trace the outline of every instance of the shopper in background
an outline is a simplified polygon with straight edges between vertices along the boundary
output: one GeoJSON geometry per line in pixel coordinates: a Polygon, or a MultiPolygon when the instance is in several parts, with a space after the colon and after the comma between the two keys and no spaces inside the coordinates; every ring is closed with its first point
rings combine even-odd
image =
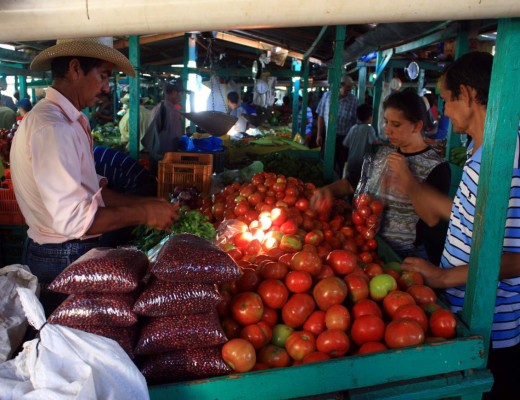
{"type": "Polygon", "coordinates": [[[239,105],[239,97],[238,92],[232,91],[227,94],[227,103],[229,110],[229,114],[234,117],[238,118],[238,120],[231,130],[231,134],[235,133],[246,132],[250,125],[243,115],[256,115],[256,110],[251,106],[243,102],[239,105]]]}
{"type": "MultiPolygon", "coordinates": [[[[433,259],[439,258],[442,250],[443,237],[437,241],[437,246],[431,246],[436,232],[432,230],[440,221],[439,217],[422,218],[414,211],[414,204],[409,197],[387,184],[387,160],[393,157],[397,157],[410,167],[413,175],[418,181],[428,183],[442,193],[448,193],[450,184],[450,171],[448,163],[423,141],[422,132],[425,118],[421,104],[422,100],[414,90],[407,90],[402,92],[394,92],[386,98],[383,104],[385,123],[385,133],[388,137],[392,146],[382,146],[372,158],[366,158],[363,168],[370,172],[362,176],[360,184],[364,184],[370,193],[377,193],[385,206],[379,234],[392,248],[400,256],[420,255],[433,259]]],[[[354,189],[347,179],[342,179],[317,191],[311,200],[311,205],[316,208],[326,198],[350,196],[354,193],[354,189]]]]}
{"type": "MultiPolygon", "coordinates": [[[[31,69],[35,71],[52,71],[52,86],[47,89],[46,98],[38,102],[22,121],[14,138],[11,151],[12,179],[17,200],[28,227],[28,237],[23,250],[23,264],[27,265],[43,284],[48,284],[67,266],[92,248],[99,246],[99,236],[104,233],[128,226],[144,224],[161,229],[168,229],[177,217],[177,207],[162,199],[120,195],[106,187],[106,179],[97,175],[93,156],[92,137],[88,121],[82,110],[95,104],[101,95],[109,91],[109,79],[115,67],[129,75],[135,76],[135,72],[127,58],[112,47],[112,38],[85,38],[69,40],[58,40],[57,44],[43,51],[32,60],[31,69]]],[[[42,291],[42,302],[48,313],[59,304],[60,297],[42,291]]]]}
{"type": "MultiPolygon", "coordinates": [[[[489,53],[471,52],[461,57],[447,67],[442,77],[440,94],[444,101],[444,113],[450,118],[455,132],[467,133],[473,140],[472,152],[464,167],[461,182],[453,200],[440,194],[428,185],[417,181],[400,157],[389,159],[389,165],[395,178],[393,182],[410,197],[419,215],[425,218],[449,218],[449,227],[443,255],[439,267],[419,258],[408,258],[403,261],[403,270],[420,272],[428,285],[434,288],[444,289],[452,311],[460,311],[464,302],[466,284],[468,275],[470,252],[473,245],[473,225],[478,189],[484,131],[493,58],[489,53]]],[[[518,184],[520,177],[519,144],[517,140],[505,234],[491,338],[492,346],[489,354],[488,365],[494,376],[494,384],[491,392],[483,395],[483,399],[516,399],[518,395],[517,379],[520,375],[520,248],[517,239],[520,235],[518,184]]],[[[515,135],[516,125],[510,133],[515,135]]]]}
{"type": "Polygon", "coordinates": [[[357,107],[357,115],[358,123],[351,128],[345,138],[342,144],[345,148],[347,152],[347,179],[353,188],[356,188],[361,176],[361,172],[364,156],[372,150],[372,146],[380,143],[374,128],[371,125],[373,117],[373,108],[369,105],[363,104],[357,107]]]}
{"type": "Polygon", "coordinates": [[[102,93],[99,100],[95,106],[95,109],[93,115],[94,122],[93,126],[103,125],[109,122],[114,122],[114,110],[113,101],[109,93],[102,93]]]}
{"type": "MultiPolygon", "coordinates": [[[[313,116],[311,108],[307,107],[306,113],[305,124],[305,145],[309,146],[311,138],[312,132],[313,116]]],[[[301,133],[302,110],[302,106],[303,100],[302,96],[298,96],[298,124],[297,133],[301,133]]]]}
{"type": "Polygon", "coordinates": [[[26,98],[19,100],[16,104],[20,118],[17,117],[17,120],[21,120],[29,111],[31,111],[33,106],[28,98],[26,98]]]}
{"type": "MultiPolygon", "coordinates": [[[[350,76],[346,75],[342,77],[339,95],[339,100],[337,116],[336,135],[334,163],[334,168],[338,176],[342,176],[344,165],[346,161],[346,151],[342,144],[349,130],[356,122],[357,98],[350,92],[355,84],[350,76]]],[[[329,114],[331,100],[330,97],[330,91],[324,93],[317,108],[318,119],[317,122],[317,135],[316,142],[318,146],[324,146],[326,133],[328,132],[329,114]]]]}
{"type": "Polygon", "coordinates": [[[9,96],[2,94],[1,95],[1,91],[5,90],[7,85],[6,84],[6,79],[4,78],[0,78],[0,104],[3,104],[4,107],[8,107],[9,108],[16,113],[17,109],[15,104],[12,98],[9,96]]]}
{"type": "Polygon", "coordinates": [[[16,113],[10,108],[4,105],[0,99],[0,129],[11,129],[16,123],[16,113]]]}
{"type": "MultiPolygon", "coordinates": [[[[141,142],[141,141],[146,132],[146,130],[150,123],[151,115],[151,111],[145,107],[146,102],[150,99],[147,97],[143,97],[140,99],[139,112],[139,149],[143,151],[144,147],[141,142]]],[[[129,107],[119,122],[119,127],[121,139],[121,144],[125,144],[128,150],[129,136],[129,107]]],[[[120,100],[122,104],[127,105],[129,104],[130,97],[127,92],[120,100]]]]}

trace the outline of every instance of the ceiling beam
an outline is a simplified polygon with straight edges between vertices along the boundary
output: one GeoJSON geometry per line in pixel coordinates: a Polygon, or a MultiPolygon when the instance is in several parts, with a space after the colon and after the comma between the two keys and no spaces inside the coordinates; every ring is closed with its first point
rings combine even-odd
{"type": "MultiPolygon", "coordinates": [[[[139,41],[140,45],[170,39],[184,36],[184,32],[178,32],[180,33],[158,34],[159,35],[140,36],[139,41]]],[[[126,40],[118,40],[114,42],[114,48],[118,49],[129,48],[129,40],[125,39],[126,40]]]]}
{"type": "Polygon", "coordinates": [[[459,28],[456,24],[437,32],[428,35],[416,40],[394,48],[395,54],[399,54],[415,50],[437,43],[457,37],[459,28]]]}
{"type": "MultiPolygon", "coordinates": [[[[215,38],[237,44],[258,49],[265,51],[270,50],[274,47],[278,47],[272,44],[256,40],[248,39],[233,35],[223,32],[216,32],[215,38]]],[[[288,50],[288,56],[301,60],[304,58],[304,54],[300,52],[297,52],[286,49],[281,50],[288,50]]],[[[310,57],[309,61],[320,65],[324,62],[316,58],[310,57]]]]}

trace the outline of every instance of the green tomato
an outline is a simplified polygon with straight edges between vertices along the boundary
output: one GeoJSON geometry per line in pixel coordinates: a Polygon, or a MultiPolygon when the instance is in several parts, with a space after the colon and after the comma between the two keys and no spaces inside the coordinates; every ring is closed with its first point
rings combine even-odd
{"type": "Polygon", "coordinates": [[[271,344],[284,348],[285,348],[285,343],[288,337],[293,333],[294,329],[291,327],[285,324],[276,324],[272,329],[272,335],[271,344]]]}
{"type": "Polygon", "coordinates": [[[373,300],[378,301],[382,300],[389,292],[397,289],[397,284],[395,279],[391,275],[385,274],[380,274],[375,276],[370,280],[369,284],[369,288],[370,296],[373,300]]]}

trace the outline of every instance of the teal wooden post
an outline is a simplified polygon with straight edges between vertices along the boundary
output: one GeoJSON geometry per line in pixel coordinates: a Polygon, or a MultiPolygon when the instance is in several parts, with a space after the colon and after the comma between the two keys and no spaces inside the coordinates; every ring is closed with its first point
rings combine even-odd
{"type": "MultiPolygon", "coordinates": [[[[383,81],[379,75],[378,78],[374,83],[373,92],[373,121],[372,125],[376,131],[377,134],[380,135],[379,130],[379,117],[381,97],[382,97],[383,81]]],[[[376,65],[376,70],[379,70],[380,66],[383,61],[383,53],[379,50],[377,54],[376,65]]]]}
{"type": "MultiPolygon", "coordinates": [[[[184,88],[187,89],[188,77],[188,65],[190,57],[190,39],[191,33],[185,33],[184,38],[183,66],[181,74],[181,79],[183,83],[184,88]]],[[[183,92],[182,96],[181,105],[183,111],[186,111],[187,93],[183,92]]],[[[182,132],[185,133],[186,127],[186,119],[181,117],[181,122],[182,132]]]]}
{"type": "Polygon", "coordinates": [[[359,68],[358,79],[358,85],[357,92],[358,104],[364,104],[365,102],[366,83],[367,77],[367,66],[363,66],[359,68]]]}
{"type": "Polygon", "coordinates": [[[129,111],[129,153],[131,157],[137,160],[139,156],[139,148],[140,136],[139,125],[140,111],[139,113],[140,105],[140,80],[139,76],[140,66],[140,49],[139,36],[135,35],[129,35],[129,59],[136,72],[136,77],[134,78],[128,76],[130,93],[129,111]]]}
{"type": "MultiPolygon", "coordinates": [[[[462,315],[472,334],[483,335],[486,350],[488,348],[493,317],[499,267],[504,235],[506,213],[510,191],[513,161],[515,153],[519,120],[518,107],[520,103],[520,92],[519,88],[520,74],[520,18],[514,19],[502,19],[498,21],[496,51],[493,66],[486,119],[479,184],[474,222],[473,243],[471,250],[468,282],[462,315]]],[[[484,365],[487,359],[483,359],[484,365]]]]}
{"type": "Polygon", "coordinates": [[[308,80],[309,76],[309,63],[308,59],[303,59],[303,69],[302,78],[303,82],[302,91],[302,101],[301,110],[302,110],[300,123],[301,123],[299,132],[303,140],[306,138],[306,126],[308,99],[308,88],[309,84],[308,80]]]}
{"type": "MultiPolygon", "coordinates": [[[[294,138],[298,130],[298,98],[300,89],[300,85],[301,77],[292,78],[293,82],[292,95],[292,137],[294,138]]],[[[301,70],[302,65],[299,60],[293,59],[292,64],[292,71],[293,71],[299,74],[301,70]]]]}
{"type": "Polygon", "coordinates": [[[26,76],[19,76],[19,98],[21,99],[26,98],[27,86],[26,76]]]}
{"type": "Polygon", "coordinates": [[[33,104],[35,104],[37,100],[36,97],[36,91],[34,87],[32,88],[31,89],[31,99],[33,100],[31,100],[33,104]]]}
{"type": "MultiPolygon", "coordinates": [[[[469,51],[469,42],[468,33],[466,29],[462,29],[459,33],[456,41],[455,56],[456,59],[465,54],[469,51]]],[[[452,148],[457,147],[461,145],[461,138],[460,134],[454,133],[452,127],[451,120],[448,129],[448,133],[446,147],[446,156],[449,160],[449,155],[452,148]]]]}
{"type": "Polygon", "coordinates": [[[325,138],[324,161],[324,180],[329,181],[335,180],[336,176],[334,169],[334,162],[335,146],[337,130],[337,117],[339,93],[342,70],[344,44],[346,37],[346,25],[336,26],[336,34],[332,67],[330,73],[329,83],[331,84],[330,103],[328,126],[326,132],[325,138]]]}

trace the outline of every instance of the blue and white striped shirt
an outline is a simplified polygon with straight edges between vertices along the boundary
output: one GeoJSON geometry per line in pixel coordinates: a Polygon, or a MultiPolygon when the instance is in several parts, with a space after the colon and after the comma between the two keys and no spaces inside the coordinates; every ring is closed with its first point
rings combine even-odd
{"type": "MultiPolygon", "coordinates": [[[[468,264],[472,242],[474,217],[482,153],[482,146],[468,160],[464,167],[461,181],[454,199],[445,246],[441,262],[441,267],[447,269],[460,265],[468,264]]],[[[512,347],[520,342],[520,277],[499,280],[498,284],[494,318],[491,337],[493,348],[501,348],[512,347]]],[[[503,249],[504,252],[520,252],[520,192],[519,139],[517,142],[508,210],[507,215],[503,249]]],[[[446,289],[446,294],[451,306],[452,311],[458,311],[462,309],[465,293],[465,286],[446,289]]]]}

